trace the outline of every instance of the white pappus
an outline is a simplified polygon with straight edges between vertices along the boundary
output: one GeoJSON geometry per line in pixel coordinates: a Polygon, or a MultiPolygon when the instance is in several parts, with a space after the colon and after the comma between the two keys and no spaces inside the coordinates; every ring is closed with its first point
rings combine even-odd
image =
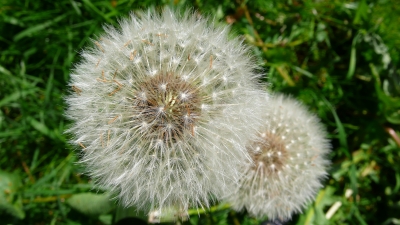
{"type": "Polygon", "coordinates": [[[240,174],[237,166],[250,159],[245,146],[245,140],[254,135],[261,118],[257,109],[259,102],[252,100],[254,96],[260,95],[257,80],[260,76],[255,71],[257,67],[248,50],[238,38],[228,39],[229,27],[218,28],[213,26],[207,18],[201,18],[191,11],[181,14],[167,8],[160,12],[153,10],[140,12],[120,21],[120,29],[105,25],[105,33],[95,40],[93,46],[82,51],[82,60],[72,69],[70,85],[72,92],[66,99],[68,106],[66,116],[74,122],[68,132],[74,135],[71,142],[82,149],[80,162],[86,166],[88,173],[99,186],[107,188],[117,195],[123,205],[153,210],[174,207],[183,212],[190,207],[208,207],[210,203],[210,196],[218,196],[224,188],[236,182],[240,174]]]}

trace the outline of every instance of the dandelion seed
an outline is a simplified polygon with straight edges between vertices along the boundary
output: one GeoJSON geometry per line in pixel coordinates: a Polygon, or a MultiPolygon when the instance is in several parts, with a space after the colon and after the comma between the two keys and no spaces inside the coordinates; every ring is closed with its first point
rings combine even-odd
{"type": "Polygon", "coordinates": [[[79,142],[78,144],[84,149],[86,149],[86,148],[83,144],[79,142]]]}
{"type": "Polygon", "coordinates": [[[135,51],[130,53],[130,59],[129,57],[130,61],[134,61],[133,60],[137,53],[137,50],[135,50],[135,51]]]}
{"type": "Polygon", "coordinates": [[[122,84],[121,83],[114,79],[112,80],[120,87],[121,87],[124,85],[122,84]]]}
{"type": "Polygon", "coordinates": [[[113,95],[121,89],[121,87],[119,86],[110,93],[107,95],[112,96],[113,95]]]}
{"type": "Polygon", "coordinates": [[[79,95],[81,95],[79,94],[83,91],[74,85],[72,85],[72,89],[79,95]]]}
{"type": "Polygon", "coordinates": [[[102,47],[99,42],[96,41],[95,43],[98,48],[104,53],[104,49],[102,47]]]}
{"type": "Polygon", "coordinates": [[[123,46],[124,47],[128,46],[131,42],[131,40],[127,41],[123,46]]]}
{"type": "Polygon", "coordinates": [[[109,119],[108,124],[110,124],[114,122],[119,116],[118,114],[117,116],[116,116],[110,120],[109,119]]]}
{"type": "Polygon", "coordinates": [[[97,68],[101,60],[101,57],[96,64],[96,67],[94,68],[97,68]]]}
{"type": "Polygon", "coordinates": [[[115,71],[113,76],[113,80],[115,80],[115,78],[118,72],[118,69],[115,70],[117,71],[115,71]]]}
{"type": "Polygon", "coordinates": [[[142,42],[147,44],[150,45],[154,45],[154,44],[147,40],[143,39],[142,42]]]}

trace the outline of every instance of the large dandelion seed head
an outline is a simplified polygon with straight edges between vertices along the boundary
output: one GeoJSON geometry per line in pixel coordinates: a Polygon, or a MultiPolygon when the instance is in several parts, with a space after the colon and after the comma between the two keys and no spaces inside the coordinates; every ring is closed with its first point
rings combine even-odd
{"type": "Polygon", "coordinates": [[[239,175],[237,165],[250,158],[246,150],[245,141],[253,134],[260,117],[254,109],[259,103],[249,100],[258,95],[256,80],[258,76],[254,71],[257,67],[253,63],[246,47],[237,39],[228,39],[229,28],[217,28],[210,26],[208,21],[188,12],[181,16],[166,8],[161,14],[151,10],[134,15],[120,22],[120,30],[109,26],[105,27],[105,34],[95,40],[93,47],[82,51],[82,60],[72,72],[70,85],[73,92],[66,99],[69,106],[66,115],[74,122],[69,132],[74,134],[73,143],[82,148],[81,162],[87,166],[90,176],[101,186],[111,189],[127,207],[133,205],[140,208],[161,209],[167,207],[176,207],[181,210],[198,206],[208,206],[210,195],[218,195],[229,184],[236,181],[239,175]]]}
{"type": "Polygon", "coordinates": [[[317,117],[308,112],[306,108],[294,99],[278,94],[270,98],[262,118],[264,122],[257,135],[249,141],[247,147],[253,162],[244,166],[245,175],[241,178],[237,189],[228,198],[234,208],[238,210],[246,209],[252,215],[258,217],[268,216],[272,220],[278,219],[285,220],[290,219],[293,214],[301,212],[307,203],[313,200],[318,190],[322,187],[321,180],[325,177],[328,163],[326,157],[330,150],[325,131],[317,117]]]}

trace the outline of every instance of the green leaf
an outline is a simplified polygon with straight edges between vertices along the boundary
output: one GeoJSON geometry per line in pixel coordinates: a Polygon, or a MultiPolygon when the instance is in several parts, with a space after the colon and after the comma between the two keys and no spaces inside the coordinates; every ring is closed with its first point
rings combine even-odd
{"type": "Polygon", "coordinates": [[[1,107],[8,104],[12,102],[18,101],[21,97],[24,97],[33,93],[38,89],[28,89],[26,90],[15,92],[7,96],[1,100],[0,101],[0,107],[1,107]]]}
{"type": "Polygon", "coordinates": [[[368,12],[369,8],[365,0],[363,0],[359,2],[356,13],[353,23],[356,24],[361,24],[361,21],[367,19],[368,17],[368,12]]]}
{"type": "MultiPolygon", "coordinates": [[[[114,221],[119,221],[124,219],[126,218],[130,218],[134,217],[139,218],[145,221],[146,221],[151,217],[150,215],[148,216],[147,214],[154,214],[154,212],[145,212],[141,210],[139,210],[135,207],[133,206],[129,207],[125,207],[121,205],[120,205],[118,206],[117,206],[114,219],[116,220],[114,221]]],[[[163,222],[165,222],[176,221],[176,217],[172,217],[172,218],[167,216],[168,218],[162,217],[167,220],[163,222]],[[173,220],[168,220],[171,219],[173,220]]],[[[154,218],[151,220],[156,221],[160,220],[158,219],[160,218],[154,218]]]]}
{"type": "Polygon", "coordinates": [[[387,120],[391,123],[396,124],[400,124],[400,109],[398,108],[392,108],[394,109],[390,109],[386,110],[385,115],[387,120]]]}
{"type": "Polygon", "coordinates": [[[112,210],[114,206],[113,202],[111,201],[110,200],[110,196],[106,194],[83,193],[79,193],[74,195],[70,198],[67,200],[67,204],[76,210],[83,214],[91,216],[98,216],[102,214],[106,214],[112,210]]]}
{"type": "Polygon", "coordinates": [[[350,80],[353,76],[355,72],[356,66],[356,45],[358,41],[359,37],[360,39],[360,34],[357,34],[353,39],[351,47],[350,58],[349,67],[346,78],[348,80],[350,80]]]}
{"type": "Polygon", "coordinates": [[[314,76],[313,74],[308,71],[301,68],[297,66],[293,65],[292,66],[291,65],[292,69],[310,78],[313,78],[314,76]]]}
{"type": "Polygon", "coordinates": [[[29,36],[42,31],[56,23],[57,23],[66,17],[67,17],[68,14],[63,14],[53,19],[37,25],[35,26],[30,27],[27,29],[22,31],[13,37],[15,42],[27,36],[29,36]]]}
{"type": "Polygon", "coordinates": [[[374,64],[371,63],[369,64],[371,71],[372,74],[376,80],[375,85],[375,89],[378,96],[383,105],[383,112],[387,120],[391,123],[396,124],[400,124],[400,102],[399,98],[393,97],[390,96],[386,94],[382,86],[382,84],[379,73],[377,69],[374,64]]]}
{"type": "Polygon", "coordinates": [[[31,117],[28,117],[28,120],[32,126],[34,128],[41,133],[47,136],[51,137],[53,136],[51,132],[47,126],[45,124],[38,121],[31,117]]]}
{"type": "Polygon", "coordinates": [[[8,173],[0,170],[0,211],[4,211],[11,215],[20,219],[22,219],[25,217],[25,213],[22,207],[22,200],[18,190],[21,185],[21,180],[17,174],[8,173]]]}

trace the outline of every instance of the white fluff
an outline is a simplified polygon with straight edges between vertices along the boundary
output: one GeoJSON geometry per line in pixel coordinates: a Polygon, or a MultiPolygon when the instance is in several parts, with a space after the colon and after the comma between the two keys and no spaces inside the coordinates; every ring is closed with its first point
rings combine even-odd
{"type": "Polygon", "coordinates": [[[134,15],[120,22],[120,30],[110,26],[105,26],[105,34],[95,41],[93,47],[82,51],[82,61],[76,65],[71,75],[70,87],[73,91],[66,99],[69,107],[66,114],[74,123],[68,131],[74,135],[72,143],[83,148],[80,161],[86,165],[90,175],[100,186],[111,189],[125,206],[135,206],[139,208],[161,210],[166,207],[172,207],[184,211],[191,207],[209,207],[209,196],[218,196],[224,188],[237,181],[239,175],[238,166],[250,158],[245,147],[245,141],[251,137],[260,121],[260,116],[255,108],[259,107],[260,102],[251,100],[259,94],[257,82],[259,75],[253,72],[256,66],[249,55],[248,50],[238,39],[228,40],[228,27],[218,28],[210,26],[208,20],[188,12],[181,16],[166,8],[161,14],[151,10],[134,15]]]}
{"type": "Polygon", "coordinates": [[[329,163],[326,158],[330,150],[325,130],[317,117],[312,114],[301,104],[297,101],[280,93],[269,98],[268,106],[264,107],[263,124],[258,133],[246,145],[254,163],[249,163],[242,167],[245,174],[241,179],[236,189],[227,198],[234,209],[239,210],[245,209],[252,215],[258,217],[268,216],[271,220],[279,219],[284,220],[290,219],[294,213],[299,213],[305,208],[306,204],[312,201],[318,191],[322,186],[321,181],[327,174],[326,170],[329,163]]]}

